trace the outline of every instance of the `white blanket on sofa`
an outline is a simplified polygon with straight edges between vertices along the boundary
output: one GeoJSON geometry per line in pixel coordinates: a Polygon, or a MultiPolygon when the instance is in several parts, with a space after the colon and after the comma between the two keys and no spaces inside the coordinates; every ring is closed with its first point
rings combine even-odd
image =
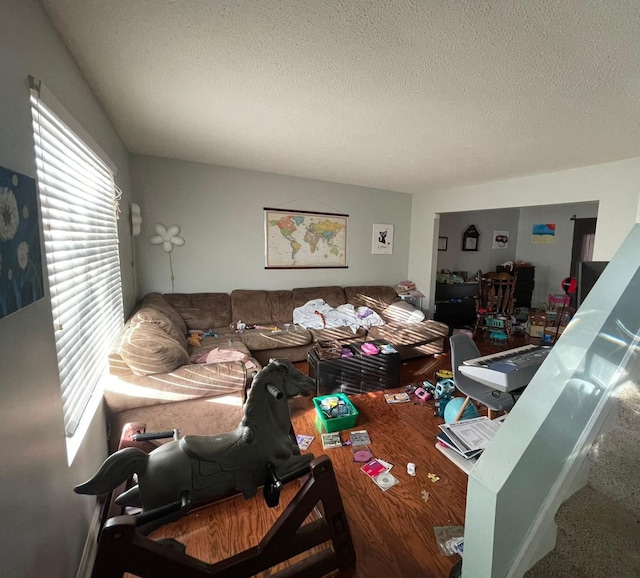
{"type": "Polygon", "coordinates": [[[360,327],[368,328],[379,325],[384,325],[382,318],[370,308],[364,307],[355,308],[350,304],[341,305],[337,308],[333,308],[322,299],[314,299],[293,310],[293,322],[307,329],[319,329],[349,326],[355,334],[360,327]]]}

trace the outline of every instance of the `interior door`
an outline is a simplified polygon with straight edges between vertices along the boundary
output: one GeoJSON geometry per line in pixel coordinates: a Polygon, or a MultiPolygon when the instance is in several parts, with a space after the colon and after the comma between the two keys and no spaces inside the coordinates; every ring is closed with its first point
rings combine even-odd
{"type": "MultiPolygon", "coordinates": [[[[570,273],[570,277],[577,277],[578,265],[579,261],[591,261],[593,258],[593,251],[595,236],[597,218],[574,218],[574,228],[572,250],[572,255],[570,273]]],[[[571,295],[571,306],[576,308],[576,296],[575,293],[571,295]]]]}

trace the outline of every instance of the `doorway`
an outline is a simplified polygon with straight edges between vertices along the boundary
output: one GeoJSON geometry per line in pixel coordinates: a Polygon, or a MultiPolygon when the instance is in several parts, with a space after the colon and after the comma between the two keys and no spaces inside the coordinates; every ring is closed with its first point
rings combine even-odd
{"type": "MultiPolygon", "coordinates": [[[[571,277],[577,278],[578,268],[579,261],[591,261],[593,258],[593,252],[595,237],[597,218],[579,218],[573,217],[574,225],[572,251],[570,274],[571,277]]],[[[571,306],[575,308],[577,297],[575,293],[571,295],[571,306]]]]}

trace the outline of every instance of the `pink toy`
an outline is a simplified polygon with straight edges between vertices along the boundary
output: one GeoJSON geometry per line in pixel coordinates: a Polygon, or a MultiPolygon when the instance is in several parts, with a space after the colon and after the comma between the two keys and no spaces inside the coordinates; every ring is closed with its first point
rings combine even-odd
{"type": "Polygon", "coordinates": [[[365,343],[361,345],[361,349],[365,354],[370,355],[374,355],[378,354],[379,350],[378,349],[374,344],[370,343],[365,343]]]}
{"type": "Polygon", "coordinates": [[[416,396],[420,399],[424,401],[429,400],[431,397],[431,393],[421,387],[418,387],[414,392],[416,396]]]}

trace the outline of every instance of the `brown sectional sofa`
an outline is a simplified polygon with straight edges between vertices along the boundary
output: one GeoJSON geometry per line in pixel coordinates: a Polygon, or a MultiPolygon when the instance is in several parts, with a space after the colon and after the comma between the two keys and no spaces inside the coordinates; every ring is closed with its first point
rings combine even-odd
{"type": "MultiPolygon", "coordinates": [[[[234,429],[241,418],[246,384],[250,381],[252,372],[243,361],[201,364],[191,363],[191,358],[200,352],[187,344],[187,323],[161,294],[153,293],[146,295],[138,308],[124,326],[122,333],[109,355],[109,375],[102,381],[105,407],[110,428],[109,449],[115,451],[124,424],[131,422],[147,423],[147,431],[161,431],[179,428],[182,434],[222,433],[234,429]]],[[[234,349],[244,352],[248,360],[253,362],[254,370],[260,368],[258,362],[250,359],[249,351],[236,336],[230,333],[229,338],[234,349]]]]}
{"type": "Polygon", "coordinates": [[[123,424],[132,421],[147,422],[147,430],[164,430],[179,427],[182,434],[215,433],[232,430],[240,419],[245,390],[254,373],[272,357],[303,361],[314,342],[332,340],[347,341],[371,339],[384,339],[392,343],[404,359],[441,352],[449,329],[445,324],[430,320],[411,322],[419,311],[401,300],[391,286],[356,286],[350,287],[327,286],[285,290],[235,290],[230,293],[148,294],[124,327],[122,336],[109,356],[110,376],[104,387],[105,404],[112,427],[111,449],[115,449],[123,424]],[[319,297],[334,308],[344,304],[369,307],[384,319],[385,325],[354,331],[348,327],[309,329],[292,325],[293,309],[319,297]],[[244,354],[244,359],[214,363],[192,363],[194,359],[201,358],[216,348],[225,352],[233,350],[244,354]],[[188,331],[213,331],[217,336],[203,338],[199,348],[187,344],[188,331]],[[239,321],[257,328],[237,332],[234,325],[239,321]]]}

